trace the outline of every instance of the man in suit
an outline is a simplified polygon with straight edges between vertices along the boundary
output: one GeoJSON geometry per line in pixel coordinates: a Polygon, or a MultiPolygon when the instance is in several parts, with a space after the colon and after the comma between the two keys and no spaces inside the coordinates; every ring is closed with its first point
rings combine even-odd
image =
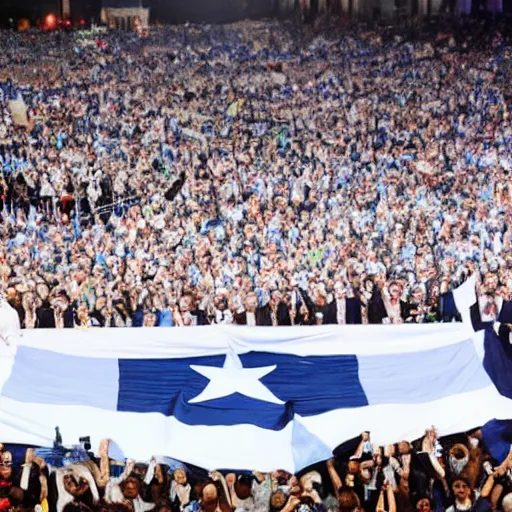
{"type": "Polygon", "coordinates": [[[186,294],[180,298],[178,308],[175,313],[175,317],[174,319],[177,326],[194,326],[209,325],[210,323],[205,312],[197,307],[194,297],[190,294],[186,294]]]}
{"type": "Polygon", "coordinates": [[[36,317],[35,328],[56,328],[56,323],[55,312],[50,302],[50,292],[48,286],[45,284],[39,284],[36,289],[38,295],[41,302],[39,307],[36,310],[36,317]]]}
{"type": "Polygon", "coordinates": [[[305,302],[309,311],[309,317],[313,323],[322,324],[337,324],[337,314],[336,301],[328,302],[327,292],[323,286],[318,286],[313,289],[312,297],[304,290],[300,290],[301,295],[305,302]]]}
{"type": "Polygon", "coordinates": [[[55,312],[48,299],[47,298],[42,301],[41,306],[36,309],[36,321],[35,328],[56,328],[55,312]]]}
{"type": "Polygon", "coordinates": [[[41,473],[40,460],[36,461],[33,447],[26,450],[25,463],[21,465],[20,470],[14,482],[16,486],[23,490],[23,500],[22,504],[28,509],[32,509],[37,505],[41,503],[41,496],[42,484],[41,473]]]}
{"type": "Polygon", "coordinates": [[[233,324],[234,319],[231,311],[228,306],[228,294],[226,289],[218,289],[215,297],[213,302],[212,323],[216,324],[225,325],[229,325],[233,324]]]}
{"type": "Polygon", "coordinates": [[[269,305],[266,305],[262,307],[258,307],[258,298],[256,292],[250,292],[246,297],[244,302],[245,310],[238,312],[234,315],[235,324],[253,326],[273,326],[271,312],[269,305]]]}
{"type": "Polygon", "coordinates": [[[272,326],[289,326],[294,325],[292,318],[291,310],[292,306],[291,302],[291,298],[286,298],[281,292],[276,290],[277,291],[272,292],[271,297],[269,304],[271,314],[272,326]]]}

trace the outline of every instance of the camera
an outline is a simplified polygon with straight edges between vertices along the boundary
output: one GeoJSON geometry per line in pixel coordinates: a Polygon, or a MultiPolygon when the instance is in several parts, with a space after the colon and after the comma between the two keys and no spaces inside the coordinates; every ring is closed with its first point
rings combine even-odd
{"type": "Polygon", "coordinates": [[[83,446],[86,451],[90,451],[91,449],[91,447],[90,436],[84,436],[79,438],[79,443],[83,444],[83,446]]]}

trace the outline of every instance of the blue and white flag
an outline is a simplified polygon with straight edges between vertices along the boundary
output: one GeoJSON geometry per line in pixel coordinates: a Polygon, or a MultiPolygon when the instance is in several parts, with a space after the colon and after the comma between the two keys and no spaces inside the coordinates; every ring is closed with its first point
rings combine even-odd
{"type": "Polygon", "coordinates": [[[114,440],[127,458],[147,459],[153,455],[167,456],[208,469],[235,468],[267,471],[279,468],[295,471],[329,457],[335,446],[370,429],[373,443],[384,444],[420,437],[426,428],[435,425],[443,435],[464,431],[494,419],[512,419],[512,401],[499,393],[483,366],[484,352],[483,332],[476,337],[464,323],[388,326],[328,326],[261,328],[226,326],[155,329],[29,330],[9,346],[0,343],[0,441],[6,442],[51,446],[56,425],[60,427],[64,445],[75,445],[81,436],[90,436],[94,449],[104,437],[114,440]]]}

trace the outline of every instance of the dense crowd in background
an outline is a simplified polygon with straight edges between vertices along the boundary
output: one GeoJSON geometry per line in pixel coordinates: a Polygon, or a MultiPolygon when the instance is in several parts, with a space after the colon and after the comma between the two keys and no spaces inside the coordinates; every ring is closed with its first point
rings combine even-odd
{"type": "Polygon", "coordinates": [[[0,511],[87,512],[91,511],[132,512],[269,512],[410,512],[443,512],[500,510],[508,512],[512,511],[512,458],[506,454],[501,464],[492,458],[485,444],[481,430],[439,439],[435,428],[429,428],[422,439],[412,443],[406,441],[384,447],[372,446],[370,433],[366,432],[356,439],[339,447],[331,460],[312,466],[295,475],[282,470],[266,473],[254,471],[207,471],[167,458],[153,458],[149,461],[116,461],[109,454],[110,441],[102,441],[97,456],[85,450],[83,445],[68,449],[58,446],[45,450],[30,448],[16,457],[0,444],[0,511]]]}
{"type": "MultiPolygon", "coordinates": [[[[512,95],[511,41],[504,22],[436,20],[434,24],[399,28],[361,26],[312,35],[307,29],[270,22],[253,22],[227,26],[185,26],[154,29],[144,35],[110,32],[0,34],[0,272],[1,292],[18,313],[21,327],[180,326],[215,324],[274,325],[434,322],[460,320],[450,291],[470,275],[477,274],[481,321],[493,321],[512,298],[512,186],[512,128],[509,112],[512,95]],[[28,109],[27,125],[16,125],[11,100],[22,99],[28,109]]],[[[421,440],[382,447],[372,445],[370,432],[336,449],[331,460],[295,475],[277,469],[274,473],[204,471],[167,459],[116,462],[109,454],[109,441],[102,442],[98,454],[56,445],[52,451],[28,449],[22,458],[0,445],[0,511],[25,512],[293,512],[512,511],[512,457],[493,453],[480,430],[442,439],[433,427],[421,440]]]]}
{"type": "Polygon", "coordinates": [[[19,314],[22,327],[156,326],[220,324],[291,325],[322,323],[386,323],[452,321],[458,316],[448,292],[476,271],[483,320],[493,320],[512,292],[511,189],[512,153],[510,40],[506,25],[467,20],[396,29],[383,27],[329,30],[322,36],[274,22],[250,22],[227,26],[184,26],[154,29],[144,35],[109,32],[0,34],[0,213],[0,273],[6,297],[19,314]],[[28,109],[28,126],[15,125],[8,102],[22,98],[28,109]]]}

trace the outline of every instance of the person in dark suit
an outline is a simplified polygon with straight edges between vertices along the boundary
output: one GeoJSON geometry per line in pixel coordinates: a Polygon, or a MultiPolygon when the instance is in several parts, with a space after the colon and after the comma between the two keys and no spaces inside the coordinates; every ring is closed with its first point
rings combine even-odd
{"type": "Polygon", "coordinates": [[[278,291],[273,291],[269,304],[271,315],[272,325],[277,326],[288,326],[295,325],[295,317],[292,319],[293,314],[292,309],[292,297],[289,295],[285,295],[278,291]]]}
{"type": "Polygon", "coordinates": [[[14,480],[14,485],[23,490],[23,497],[22,504],[24,508],[32,509],[41,502],[41,491],[42,487],[41,468],[34,456],[34,449],[29,447],[26,451],[25,462],[21,467],[17,475],[14,480]]]}
{"type": "Polygon", "coordinates": [[[256,292],[250,292],[246,297],[243,311],[237,312],[234,316],[235,324],[241,325],[258,326],[273,326],[270,306],[266,305],[262,307],[258,307],[258,298],[256,292]]]}
{"type": "Polygon", "coordinates": [[[368,324],[382,324],[383,319],[387,317],[387,313],[382,298],[379,288],[375,287],[374,286],[371,297],[368,304],[368,324]]]}
{"type": "Polygon", "coordinates": [[[411,311],[413,310],[413,306],[407,302],[401,299],[404,289],[403,285],[398,281],[392,281],[388,284],[387,284],[384,276],[381,276],[377,279],[376,284],[379,289],[386,313],[386,318],[388,319],[388,323],[399,324],[406,322],[411,316],[411,311]]]}
{"type": "Polygon", "coordinates": [[[177,326],[192,326],[209,325],[210,323],[206,312],[198,308],[193,296],[189,294],[185,294],[179,301],[178,309],[175,313],[175,317],[174,319],[177,326]]]}
{"type": "Polygon", "coordinates": [[[60,300],[60,304],[62,319],[62,323],[64,328],[73,328],[78,325],[80,325],[76,309],[76,304],[71,302],[70,298],[65,291],[61,291],[58,296],[60,300]]]}
{"type": "Polygon", "coordinates": [[[462,321],[460,314],[456,307],[454,298],[452,292],[447,292],[440,295],[437,305],[436,314],[437,321],[442,322],[462,321]]]}
{"type": "Polygon", "coordinates": [[[274,304],[276,311],[276,316],[277,322],[275,325],[283,326],[306,325],[310,325],[310,312],[300,290],[298,289],[296,280],[282,291],[277,291],[273,292],[270,305],[274,304]]]}
{"type": "Polygon", "coordinates": [[[36,309],[36,317],[35,328],[56,328],[55,312],[47,297],[42,303],[41,306],[36,309]]]}
{"type": "Polygon", "coordinates": [[[305,290],[300,290],[301,295],[309,311],[310,323],[314,323],[326,325],[329,324],[337,324],[337,312],[336,301],[327,302],[327,294],[323,287],[318,287],[313,290],[312,298],[305,290]]]}

